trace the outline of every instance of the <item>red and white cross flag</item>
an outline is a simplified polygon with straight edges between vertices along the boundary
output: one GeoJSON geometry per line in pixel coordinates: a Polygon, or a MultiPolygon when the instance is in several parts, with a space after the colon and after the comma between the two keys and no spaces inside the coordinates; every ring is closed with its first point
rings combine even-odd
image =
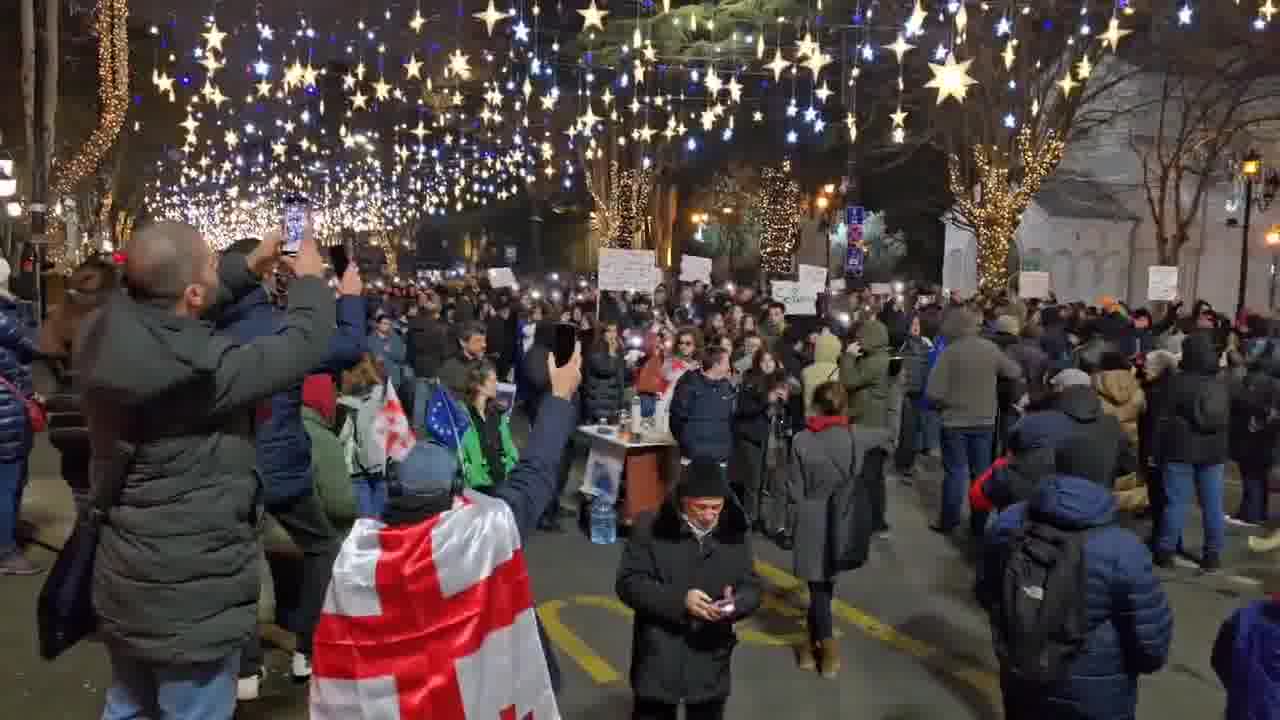
{"type": "Polygon", "coordinates": [[[503,501],[468,491],[453,509],[411,526],[389,526],[372,519],[359,519],[341,549],[314,638],[310,717],[314,720],[557,720],[560,716],[537,629],[531,588],[514,516],[503,501]]]}
{"type": "Polygon", "coordinates": [[[388,380],[385,384],[383,404],[379,410],[373,424],[373,436],[376,444],[385,454],[386,459],[398,462],[403,460],[412,448],[416,441],[406,413],[399,399],[393,383],[388,380]]]}

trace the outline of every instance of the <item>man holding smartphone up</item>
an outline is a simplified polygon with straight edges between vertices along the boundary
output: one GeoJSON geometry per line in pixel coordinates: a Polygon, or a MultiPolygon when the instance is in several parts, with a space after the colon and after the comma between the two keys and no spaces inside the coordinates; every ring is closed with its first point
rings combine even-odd
{"type": "Polygon", "coordinates": [[[696,460],[684,465],[679,488],[655,514],[638,518],[622,558],[616,588],[621,600],[635,611],[631,673],[631,682],[635,695],[634,720],[676,720],[680,703],[685,703],[687,720],[721,720],[730,690],[731,652],[736,642],[733,624],[754,613],[761,603],[761,587],[754,572],[747,517],[739,502],[725,502],[729,495],[724,469],[715,461],[696,460]]]}

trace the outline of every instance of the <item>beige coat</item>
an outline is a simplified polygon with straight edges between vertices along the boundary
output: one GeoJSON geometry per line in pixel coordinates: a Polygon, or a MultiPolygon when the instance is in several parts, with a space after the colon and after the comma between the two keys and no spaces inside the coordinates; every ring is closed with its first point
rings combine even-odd
{"type": "Polygon", "coordinates": [[[1105,413],[1118,420],[1135,449],[1139,440],[1139,419],[1146,407],[1145,395],[1132,371],[1128,370],[1111,370],[1097,373],[1093,377],[1093,385],[1101,401],[1105,413]]]}

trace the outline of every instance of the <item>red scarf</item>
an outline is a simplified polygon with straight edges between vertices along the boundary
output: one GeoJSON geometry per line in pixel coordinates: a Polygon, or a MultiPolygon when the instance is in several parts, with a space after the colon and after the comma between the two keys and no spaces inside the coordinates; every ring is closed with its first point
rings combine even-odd
{"type": "Polygon", "coordinates": [[[832,427],[846,427],[850,424],[847,416],[812,416],[807,418],[806,423],[807,429],[812,432],[817,433],[832,427]]]}

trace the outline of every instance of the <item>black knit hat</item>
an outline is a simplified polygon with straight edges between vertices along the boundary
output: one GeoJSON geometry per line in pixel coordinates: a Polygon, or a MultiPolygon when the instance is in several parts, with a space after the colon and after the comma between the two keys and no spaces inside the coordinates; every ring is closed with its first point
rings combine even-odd
{"type": "Polygon", "coordinates": [[[717,461],[700,459],[682,465],[681,480],[679,491],[680,497],[701,497],[722,498],[728,496],[727,474],[725,464],[717,461]]]}

